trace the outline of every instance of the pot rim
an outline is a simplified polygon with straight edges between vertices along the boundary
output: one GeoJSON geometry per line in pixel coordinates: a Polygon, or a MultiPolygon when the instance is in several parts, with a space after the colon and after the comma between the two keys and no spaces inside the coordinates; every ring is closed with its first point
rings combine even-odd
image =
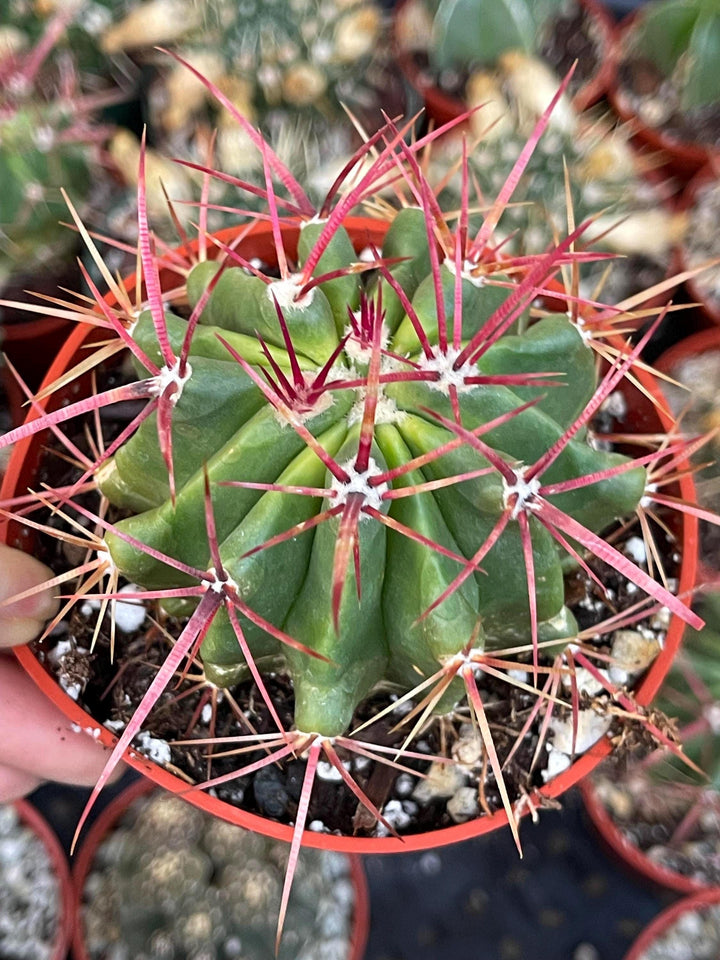
{"type": "MultiPolygon", "coordinates": [[[[402,49],[397,36],[397,16],[401,9],[414,0],[399,0],[393,17],[392,42],[396,61],[410,86],[423,98],[428,118],[434,120],[438,126],[455,119],[468,109],[462,99],[447,93],[438,85],[424,80],[424,73],[418,66],[412,51],[402,49]]],[[[600,39],[597,71],[572,97],[572,105],[579,112],[591,107],[606,94],[613,76],[616,45],[616,25],[605,6],[597,0],[578,0],[578,5],[583,8],[599,29],[600,39]]]]}
{"type": "MultiPolygon", "coordinates": [[[[319,833],[306,829],[303,833],[303,845],[352,853],[393,853],[426,850],[478,836],[507,825],[508,819],[503,808],[490,815],[479,816],[467,822],[402,837],[358,837],[319,833]]],[[[294,827],[240,809],[198,790],[131,749],[124,758],[130,765],[163,787],[221,818],[276,839],[291,842],[294,827]]],[[[28,647],[15,647],[14,651],[22,666],[34,681],[70,720],[106,747],[112,748],[118,738],[95,720],[61,689],[28,647]]],[[[673,615],[663,649],[633,692],[639,705],[648,705],[659,688],[682,638],[684,623],[673,615]]],[[[610,742],[604,737],[559,775],[535,791],[538,802],[559,796],[589,773],[611,750],[610,742]]],[[[686,514],[681,517],[680,538],[682,557],[678,591],[682,594],[693,590],[696,574],[697,518],[686,514]]],[[[16,443],[0,493],[0,498],[14,496],[26,457],[39,447],[37,434],[16,443]]],[[[88,337],[96,333],[95,328],[81,323],[68,339],[47,374],[45,385],[52,383],[68,366],[88,337]]],[[[387,229],[387,222],[364,217],[353,217],[345,220],[345,226],[358,232],[355,245],[361,245],[366,236],[373,236],[376,244],[387,229]]],[[[651,396],[661,397],[656,380],[640,366],[633,372],[651,396]]],[[[661,408],[653,408],[654,428],[670,429],[671,419],[661,408]]],[[[271,225],[265,222],[255,222],[247,237],[271,237],[271,225]]],[[[693,499],[693,481],[686,475],[680,482],[682,497],[693,499]]],[[[215,234],[225,242],[237,235],[238,229],[230,227],[215,234]]],[[[9,537],[9,521],[0,519],[0,537],[9,537]]],[[[297,236],[298,227],[285,226],[286,237],[297,236]]],[[[135,277],[131,275],[124,283],[128,290],[134,289],[135,277]]],[[[40,415],[36,406],[28,415],[28,422],[40,415]]],[[[197,239],[189,245],[197,249],[197,239]]],[[[638,404],[646,399],[638,394],[638,404]]],[[[109,293],[105,300],[113,303],[109,293]]]]}
{"type": "MultiPolygon", "coordinates": [[[[706,163],[695,174],[686,186],[679,200],[678,210],[682,212],[690,212],[694,207],[698,191],[707,184],[714,183],[718,185],[718,177],[712,163],[706,163]]],[[[684,282],[691,299],[699,304],[703,316],[716,328],[720,327],[720,302],[716,303],[709,298],[698,281],[698,277],[690,277],[684,282]]],[[[678,272],[689,270],[686,243],[684,239],[676,246],[677,268],[678,272]]],[[[688,223],[688,233],[691,227],[688,223]]]]}
{"type": "Polygon", "coordinates": [[[49,859],[52,870],[57,879],[58,889],[58,926],[52,947],[51,960],[66,960],[73,933],[74,919],[73,907],[74,893],[70,870],[66,855],[55,832],[48,821],[34,805],[26,799],[19,799],[12,803],[22,823],[30,829],[42,842],[49,859]]]}
{"type": "Polygon", "coordinates": [[[685,913],[699,908],[711,906],[720,902],[720,887],[713,887],[701,893],[680,900],[664,910],[649,923],[632,945],[624,960],[641,960],[643,954],[647,948],[685,913]]]}
{"type": "MultiPolygon", "coordinates": [[[[145,778],[139,778],[128,785],[101,810],[90,826],[73,861],[72,870],[72,910],[68,912],[75,922],[72,932],[72,960],[91,960],[85,945],[84,926],[82,920],[82,905],[84,888],[99,846],[136,799],[148,795],[159,788],[157,784],[145,778]]],[[[368,939],[370,923],[370,904],[367,878],[360,855],[346,854],[348,860],[350,877],[355,893],[355,900],[347,960],[362,960],[368,939]]]]}
{"type": "MultiPolygon", "coordinates": [[[[712,326],[690,335],[667,349],[657,360],[654,365],[662,374],[671,375],[673,369],[676,365],[687,357],[700,355],[708,350],[716,350],[720,353],[720,308],[718,308],[717,319],[717,326],[712,326]]],[[[697,575],[696,584],[698,588],[709,589],[720,589],[720,571],[706,564],[699,552],[697,564],[697,575]]]]}

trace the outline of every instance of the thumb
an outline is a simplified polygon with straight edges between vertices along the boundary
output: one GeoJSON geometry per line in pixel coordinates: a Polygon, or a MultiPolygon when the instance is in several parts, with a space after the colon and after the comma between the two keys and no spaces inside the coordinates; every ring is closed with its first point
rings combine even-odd
{"type": "Polygon", "coordinates": [[[51,570],[35,558],[19,550],[0,543],[0,647],[16,645],[30,641],[39,633],[45,621],[54,615],[58,608],[58,601],[54,596],[55,588],[42,589],[18,600],[12,598],[44,583],[54,576],[51,570]]]}

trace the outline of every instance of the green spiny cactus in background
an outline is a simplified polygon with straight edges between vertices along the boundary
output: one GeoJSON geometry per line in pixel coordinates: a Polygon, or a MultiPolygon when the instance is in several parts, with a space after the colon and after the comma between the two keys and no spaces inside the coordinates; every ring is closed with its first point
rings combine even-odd
{"type": "MultiPolygon", "coordinates": [[[[148,154],[148,202],[155,228],[165,237],[173,230],[158,172],[172,200],[186,201],[199,192],[198,166],[219,165],[225,172],[264,188],[262,156],[226,110],[219,110],[204,86],[184,68],[159,55],[152,47],[158,43],[176,50],[220,87],[235,107],[261,128],[266,139],[314,199],[320,201],[360,140],[344,110],[348,108],[370,134],[379,124],[383,107],[391,115],[412,112],[398,76],[392,70],[389,45],[383,36],[381,9],[371,0],[303,0],[293,3],[267,3],[257,0],[242,4],[219,0],[201,6],[192,0],[151,0],[127,5],[103,35],[103,48],[111,53],[126,51],[137,60],[152,62],[156,78],[147,93],[149,135],[155,149],[148,154]],[[157,152],[185,160],[185,166],[160,161],[157,152]],[[211,138],[213,159],[209,160],[211,138]]],[[[238,192],[234,186],[213,178],[208,192],[207,226],[214,231],[237,221],[238,192]]],[[[110,141],[109,152],[128,183],[136,185],[139,144],[123,129],[110,141]]],[[[196,218],[196,207],[178,202],[175,211],[185,225],[196,218]]],[[[261,212],[259,199],[247,192],[240,205],[244,211],[261,212]]],[[[120,226],[132,203],[124,197],[117,205],[116,221],[120,226]]]]}
{"type": "Polygon", "coordinates": [[[440,0],[434,17],[430,50],[432,63],[436,69],[461,69],[473,66],[487,66],[495,64],[502,54],[510,50],[519,50],[529,53],[536,52],[541,41],[543,29],[552,16],[560,12],[563,5],[562,0],[542,0],[536,3],[529,0],[502,0],[498,3],[491,0],[440,0]]]}
{"type": "Polygon", "coordinates": [[[299,860],[297,879],[289,905],[284,936],[278,955],[275,951],[275,923],[289,851],[286,845],[212,818],[179,799],[158,793],[134,801],[115,830],[100,844],[86,881],[83,911],[84,940],[90,958],[108,957],[108,949],[117,960],[203,957],[207,960],[271,960],[275,957],[296,960],[347,956],[355,897],[346,856],[325,851],[304,850],[299,860]]]}
{"type": "Polygon", "coordinates": [[[63,47],[63,36],[72,17],[79,15],[71,3],[41,26],[31,16],[20,16],[14,4],[6,4],[0,29],[0,182],[2,186],[0,205],[0,285],[15,272],[27,272],[37,265],[52,263],[67,253],[77,241],[71,232],[58,223],[67,214],[60,188],[65,187],[81,200],[88,196],[96,147],[104,133],[93,121],[94,112],[103,102],[97,95],[84,95],[80,89],[81,78],[76,61],[68,48],[63,47]]]}
{"type": "MultiPolygon", "coordinates": [[[[371,0],[353,0],[341,3],[334,0],[302,0],[292,3],[266,3],[256,0],[240,4],[226,0],[214,0],[201,8],[191,0],[153,0],[130,6],[126,17],[113,24],[104,34],[103,46],[110,54],[122,50],[142,53],[158,43],[172,44],[225,91],[238,108],[261,121],[274,109],[314,110],[319,117],[341,116],[340,103],[358,86],[376,52],[381,33],[381,9],[371,0]]],[[[192,115],[207,102],[204,89],[183,71],[174,70],[165,81],[159,118],[160,126],[170,133],[186,127],[192,115]]]]}
{"type": "Polygon", "coordinates": [[[654,64],[663,76],[672,80],[673,87],[680,91],[680,105],[686,111],[717,103],[720,98],[720,81],[718,77],[717,64],[720,57],[720,4],[715,0],[660,0],[646,5],[639,15],[630,36],[633,50],[654,64]]]}

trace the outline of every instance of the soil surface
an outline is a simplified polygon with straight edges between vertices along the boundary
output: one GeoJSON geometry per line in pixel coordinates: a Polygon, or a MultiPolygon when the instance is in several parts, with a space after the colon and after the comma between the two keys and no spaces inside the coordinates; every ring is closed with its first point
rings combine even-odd
{"type": "MultiPolygon", "coordinates": [[[[351,775],[400,834],[423,832],[495,811],[502,806],[500,793],[466,703],[449,715],[432,720],[413,740],[409,749],[428,756],[428,762],[403,758],[407,773],[337,749],[351,775]],[[432,757],[453,757],[457,762],[448,767],[432,762],[432,757]]],[[[45,640],[34,645],[39,657],[57,677],[59,682],[95,718],[117,733],[128,722],[183,624],[152,604],[140,628],[116,631],[114,659],[110,659],[110,615],[105,615],[94,650],[89,653],[97,614],[90,604],[82,604],[45,640]]],[[[201,783],[264,757],[261,750],[237,756],[218,756],[221,749],[178,744],[174,741],[277,732],[254,682],[248,681],[225,693],[205,683],[197,664],[162,694],[135,744],[142,753],[163,764],[190,783],[201,783]]],[[[214,789],[222,800],[285,823],[294,822],[306,764],[300,756],[286,763],[269,765],[252,776],[238,777],[214,789]]],[[[313,791],[308,820],[311,829],[353,835],[381,835],[387,833],[356,799],[329,764],[321,763],[313,791]]],[[[521,688],[483,672],[476,678],[498,754],[504,762],[529,718],[537,698],[521,688]]],[[[605,599],[586,575],[576,572],[566,578],[566,600],[583,629],[636,602],[637,595],[616,571],[593,559],[589,564],[610,590],[605,599]]],[[[513,802],[544,783],[548,757],[546,745],[533,765],[542,719],[535,719],[503,773],[513,802]]],[[[408,732],[394,728],[410,708],[405,704],[363,731],[362,739],[388,746],[400,746],[408,732]]],[[[290,681],[281,674],[271,674],[267,682],[282,722],[292,728],[293,698],[290,681]]],[[[43,536],[40,552],[57,572],[78,563],[78,548],[65,548],[57,539],[43,536]]],[[[353,719],[353,728],[391,706],[397,695],[381,691],[363,703],[353,719]]],[[[73,468],[57,458],[47,458],[45,479],[56,485],[67,482],[73,468]]],[[[658,618],[638,627],[661,643],[667,622],[658,618]]],[[[674,543],[666,542],[667,568],[673,577],[678,559],[674,543]]],[[[598,692],[580,692],[581,708],[598,702],[598,692]]],[[[642,733],[629,727],[620,739],[630,744],[642,733]]],[[[123,422],[105,419],[109,437],[120,429],[123,422]]],[[[632,531],[625,531],[616,538],[616,545],[630,544],[632,531]]],[[[529,653],[524,655],[527,666],[521,679],[531,683],[529,653]]],[[[558,707],[555,715],[572,715],[558,707]]],[[[608,417],[607,429],[613,429],[614,421],[608,417]]]]}
{"type": "Polygon", "coordinates": [[[712,790],[673,782],[666,782],[641,774],[625,774],[621,764],[605,763],[601,772],[593,777],[594,789],[619,830],[626,838],[652,861],[665,868],[709,886],[720,886],[720,803],[712,790]],[[685,830],[689,815],[693,818],[693,828],[685,830]]]}

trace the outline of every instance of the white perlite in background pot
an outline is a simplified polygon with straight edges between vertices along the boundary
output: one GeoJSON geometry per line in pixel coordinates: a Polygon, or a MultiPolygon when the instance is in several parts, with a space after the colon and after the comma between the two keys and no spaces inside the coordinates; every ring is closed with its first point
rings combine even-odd
{"type": "Polygon", "coordinates": [[[0,957],[4,960],[46,960],[51,957],[59,919],[59,882],[43,842],[31,829],[22,823],[15,808],[10,805],[0,805],[0,957]]]}

